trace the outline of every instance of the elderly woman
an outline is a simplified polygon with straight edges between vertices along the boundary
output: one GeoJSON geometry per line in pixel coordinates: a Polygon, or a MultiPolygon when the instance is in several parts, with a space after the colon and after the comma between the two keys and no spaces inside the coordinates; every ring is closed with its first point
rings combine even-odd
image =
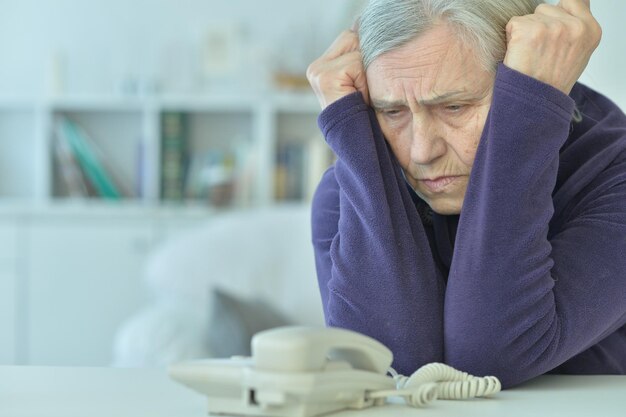
{"type": "Polygon", "coordinates": [[[378,339],[395,353],[394,368],[407,375],[427,362],[442,361],[470,373],[496,375],[506,388],[545,373],[626,373],[626,117],[611,101],[577,81],[601,39],[601,30],[591,13],[589,0],[562,0],[556,7],[532,0],[371,0],[358,22],[358,31],[344,31],[323,56],[309,66],[308,76],[323,108],[318,123],[338,161],[323,176],[313,202],[313,236],[320,290],[328,325],[353,329],[378,339]]]}

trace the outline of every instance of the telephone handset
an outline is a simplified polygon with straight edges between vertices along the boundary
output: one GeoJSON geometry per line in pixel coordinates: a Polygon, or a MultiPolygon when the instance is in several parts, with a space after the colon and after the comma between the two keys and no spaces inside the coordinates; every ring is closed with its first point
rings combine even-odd
{"type": "Polygon", "coordinates": [[[260,370],[283,372],[307,372],[322,371],[329,361],[344,361],[349,363],[353,368],[385,375],[393,360],[392,352],[380,342],[356,332],[337,328],[284,327],[259,333],[254,336],[251,344],[253,356],[256,368],[260,370]]]}
{"type": "Polygon", "coordinates": [[[409,378],[399,375],[390,367],[393,357],[391,351],[378,341],[353,331],[336,328],[318,328],[287,326],[257,333],[252,340],[252,357],[234,357],[230,359],[210,359],[185,362],[170,366],[169,373],[172,378],[193,389],[208,396],[208,412],[214,414],[285,417],[310,417],[346,409],[360,409],[385,403],[386,397],[401,396],[411,405],[420,406],[439,398],[466,398],[492,395],[500,390],[500,382],[494,377],[477,378],[442,364],[429,364],[419,369],[409,378]]]}

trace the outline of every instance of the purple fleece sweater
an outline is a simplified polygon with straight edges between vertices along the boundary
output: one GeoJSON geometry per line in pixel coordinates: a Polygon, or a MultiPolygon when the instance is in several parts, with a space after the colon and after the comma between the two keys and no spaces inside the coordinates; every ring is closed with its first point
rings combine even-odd
{"type": "Polygon", "coordinates": [[[476,375],[497,375],[506,388],[547,372],[587,374],[593,373],[626,374],[626,117],[611,101],[578,83],[570,96],[501,64],[497,71],[492,104],[479,145],[460,217],[438,215],[423,209],[424,204],[406,184],[400,167],[385,141],[374,114],[358,92],[343,98],[326,108],[319,117],[320,128],[338,160],[324,175],[313,200],[312,231],[320,289],[327,325],[352,329],[378,339],[394,352],[394,368],[407,376],[427,362],[440,361],[476,375]],[[585,118],[579,123],[571,123],[575,103],[585,118]]]}

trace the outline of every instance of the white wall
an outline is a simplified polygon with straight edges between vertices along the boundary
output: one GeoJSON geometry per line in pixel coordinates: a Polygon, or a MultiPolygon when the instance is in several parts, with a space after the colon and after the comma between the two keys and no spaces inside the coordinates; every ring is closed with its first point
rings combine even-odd
{"type": "MultiPolygon", "coordinates": [[[[347,0],[296,0],[40,0],[0,0],[0,93],[26,95],[38,94],[45,89],[46,72],[50,72],[51,57],[57,51],[61,51],[65,61],[63,72],[67,92],[101,92],[116,88],[127,75],[140,76],[148,79],[159,78],[170,84],[181,84],[180,78],[187,72],[199,72],[203,40],[210,26],[238,25],[252,55],[260,56],[263,65],[302,65],[322,51],[342,24],[343,13],[351,2],[347,0]]],[[[253,58],[245,63],[251,78],[260,71],[253,58]]]]}
{"type": "Polygon", "coordinates": [[[601,44],[594,54],[581,81],[605,94],[619,105],[626,112],[626,35],[623,28],[626,23],[626,3],[622,0],[591,0],[592,11],[603,28],[603,38],[601,44]]]}
{"type": "MultiPolygon", "coordinates": [[[[150,81],[160,80],[163,88],[174,90],[196,89],[201,80],[202,45],[209,28],[230,23],[243,27],[243,37],[248,44],[246,56],[232,78],[245,88],[252,88],[267,81],[267,68],[278,67],[292,68],[302,71],[308,62],[322,52],[349,19],[345,15],[359,0],[48,0],[0,0],[0,95],[37,95],[47,90],[46,81],[54,71],[51,57],[59,50],[65,63],[62,67],[64,89],[68,92],[108,92],[120,90],[125,80],[139,78],[150,81]]],[[[626,109],[626,44],[623,26],[626,21],[626,3],[620,0],[594,0],[591,7],[604,28],[604,40],[592,60],[582,80],[607,95],[626,109]]]]}

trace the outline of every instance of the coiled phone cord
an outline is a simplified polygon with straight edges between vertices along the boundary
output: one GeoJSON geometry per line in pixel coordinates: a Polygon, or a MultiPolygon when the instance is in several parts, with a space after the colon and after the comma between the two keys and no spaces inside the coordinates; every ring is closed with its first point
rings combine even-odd
{"type": "Polygon", "coordinates": [[[397,390],[374,391],[369,394],[369,398],[376,399],[398,396],[403,397],[408,404],[417,407],[422,407],[431,403],[437,399],[465,399],[492,396],[501,390],[501,382],[495,376],[477,377],[458,370],[448,365],[440,363],[431,363],[421,367],[409,377],[398,374],[392,367],[389,371],[396,383],[397,390]]]}

